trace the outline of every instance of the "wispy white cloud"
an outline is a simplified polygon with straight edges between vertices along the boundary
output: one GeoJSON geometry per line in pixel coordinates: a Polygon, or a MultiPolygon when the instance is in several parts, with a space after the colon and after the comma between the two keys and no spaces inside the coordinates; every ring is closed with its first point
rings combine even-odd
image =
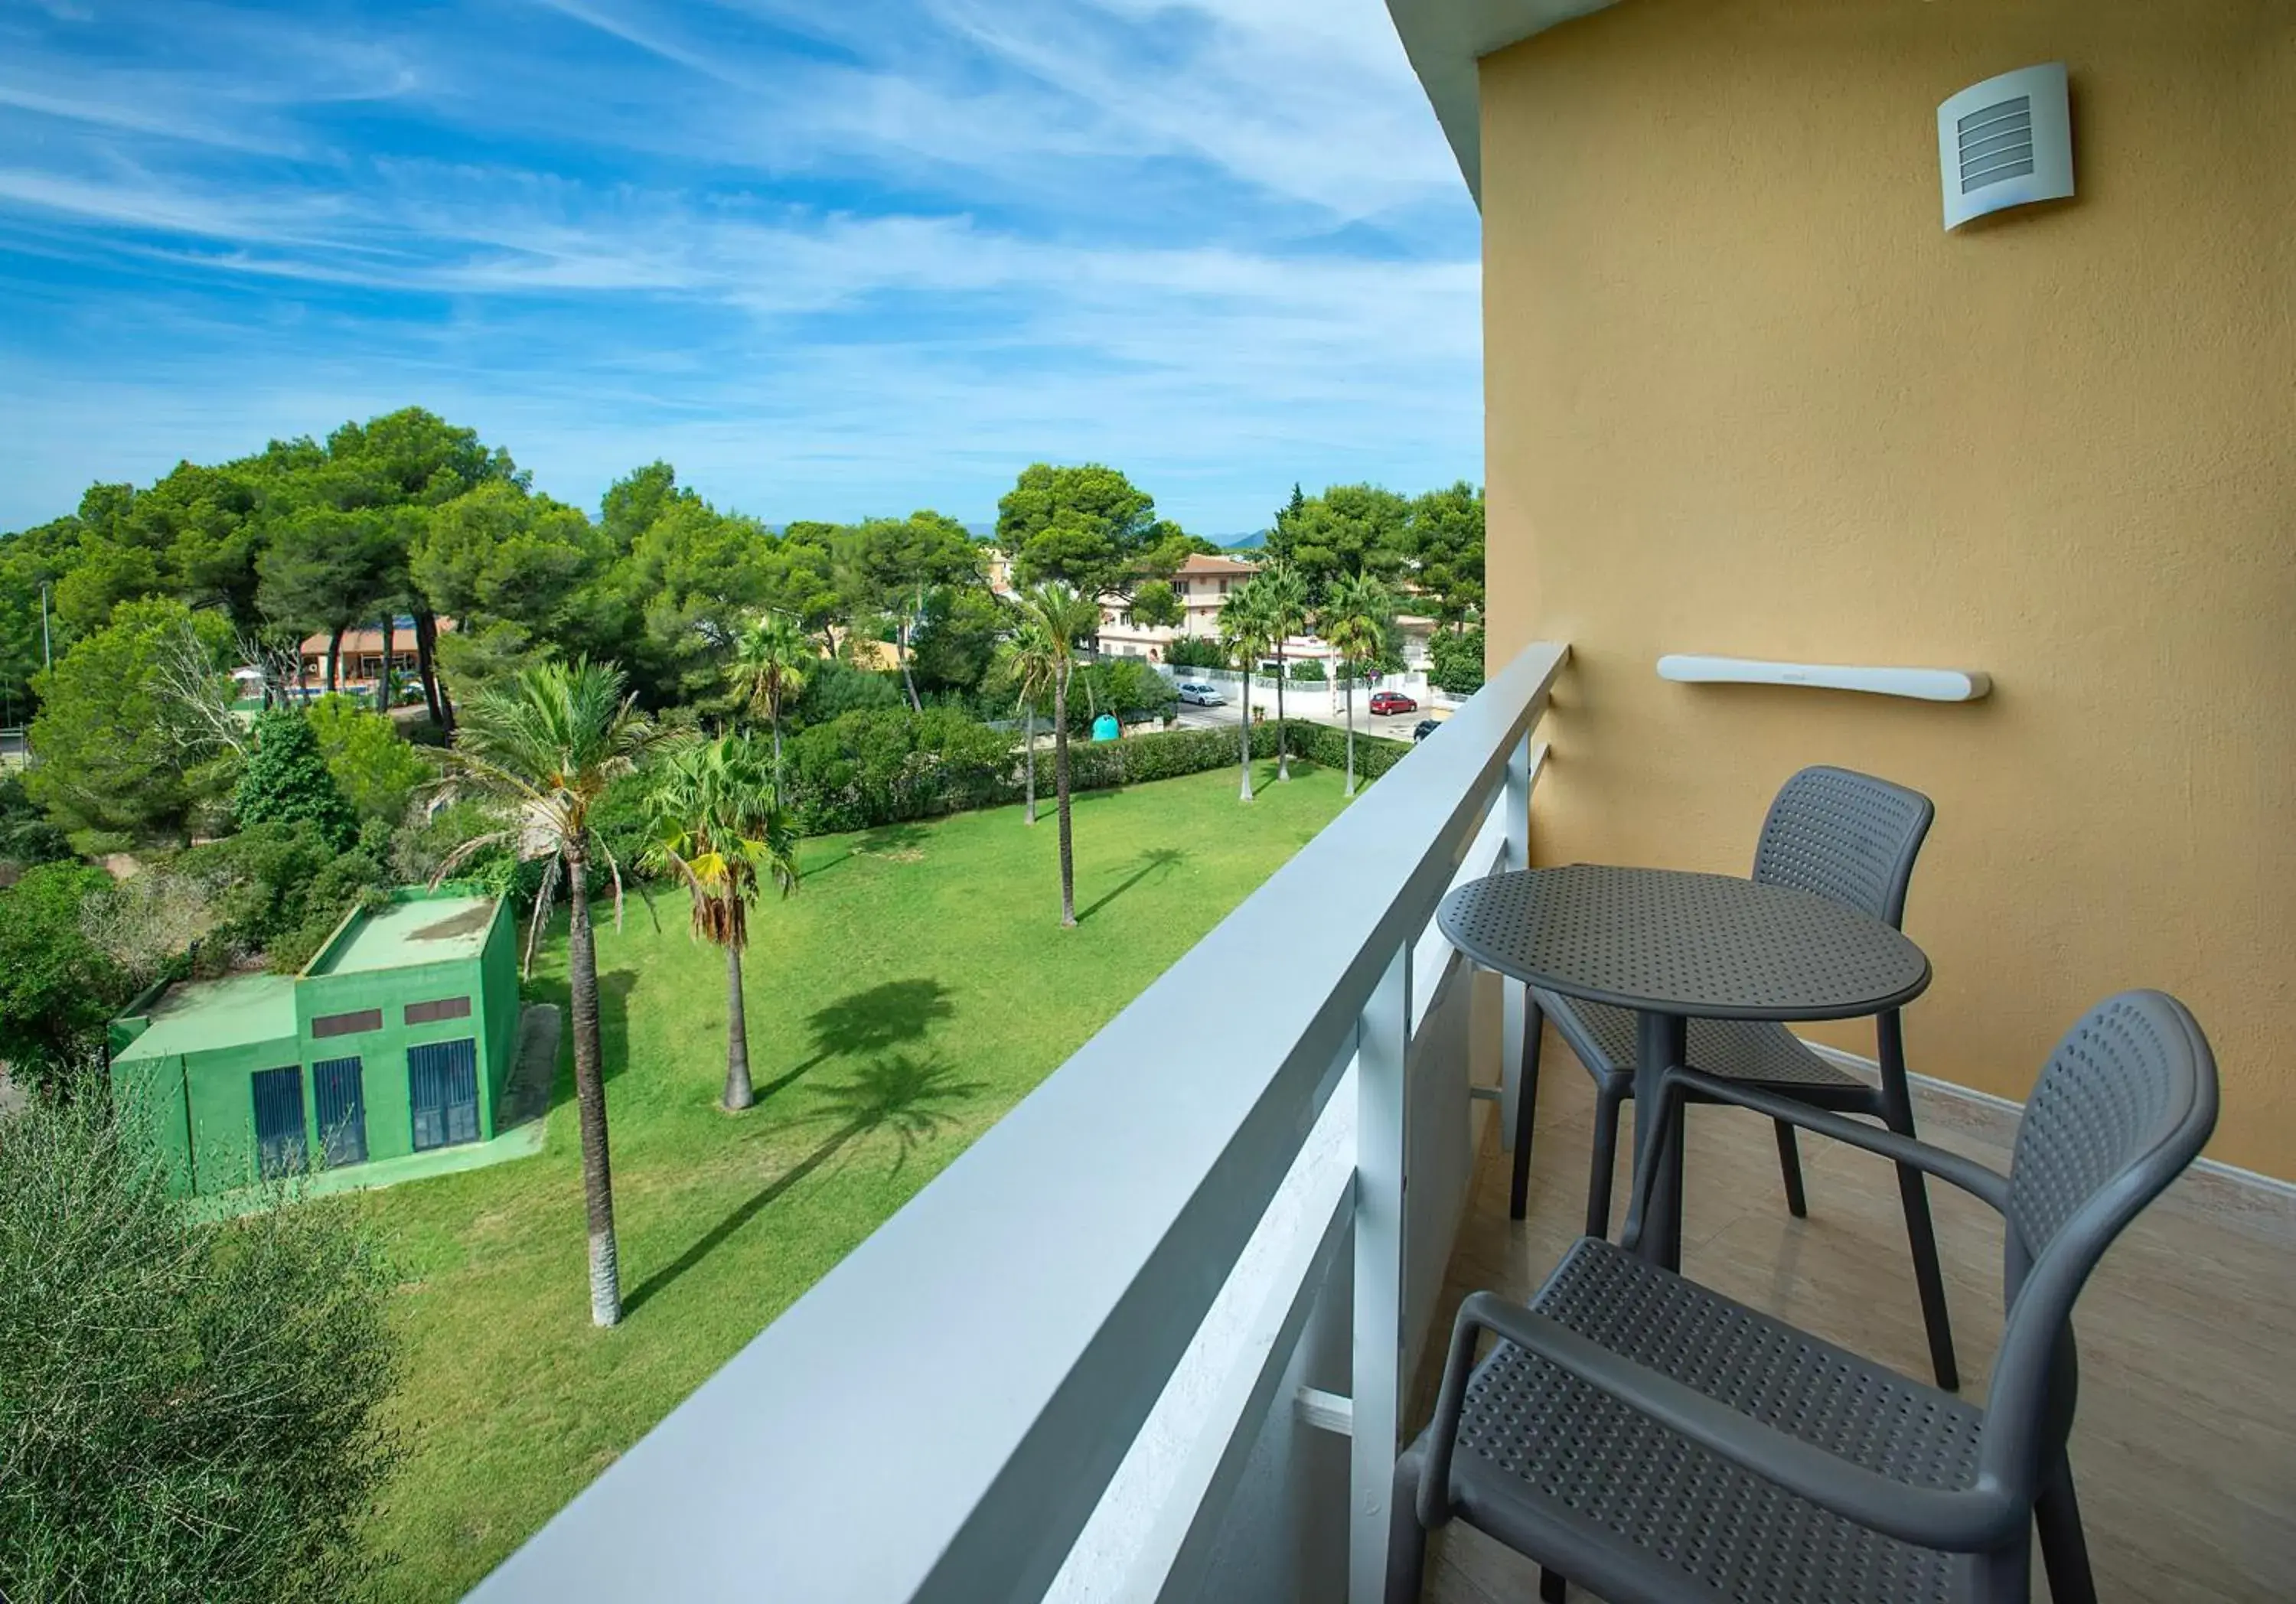
{"type": "Polygon", "coordinates": [[[0,64],[0,134],[20,130],[0,172],[0,281],[51,309],[35,329],[0,333],[0,357],[28,380],[0,397],[0,528],[53,514],[89,479],[162,471],[178,454],[221,455],[410,399],[442,408],[512,446],[552,489],[588,500],[619,467],[664,454],[718,497],[777,518],[937,502],[977,518],[1022,461],[1092,455],[1125,462],[1179,515],[1215,532],[1253,526],[1290,480],[1379,476],[1408,485],[1478,471],[1477,277],[1472,213],[1378,4],[1134,0],[735,0],[671,6],[636,0],[472,0],[463,14],[418,24],[397,11],[250,19],[234,12],[150,13],[153,48],[121,59],[63,28],[0,64]]]}

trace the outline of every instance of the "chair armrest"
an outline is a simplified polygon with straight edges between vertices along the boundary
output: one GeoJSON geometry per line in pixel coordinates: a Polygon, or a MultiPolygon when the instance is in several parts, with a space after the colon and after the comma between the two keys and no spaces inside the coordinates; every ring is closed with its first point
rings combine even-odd
{"type": "Polygon", "coordinates": [[[1447,1518],[1450,1468],[1478,1330],[1488,1331],[1551,1363],[1726,1461],[1868,1529],[1922,1546],[1959,1552],[1977,1552],[1998,1547],[2030,1520],[2030,1505],[1983,1471],[1972,1489],[1948,1490],[1900,1483],[1757,1420],[1599,1344],[1545,1314],[1483,1291],[1469,1297],[1458,1315],[1431,1436],[1417,1508],[1423,1526],[1432,1527],[1447,1518]]]}
{"type": "MultiPolygon", "coordinates": [[[[2009,1195],[2008,1178],[1973,1160],[1916,1139],[1810,1106],[1800,1101],[1676,1066],[1665,1072],[1662,1113],[1679,1108],[1683,1089],[1710,1100],[1745,1108],[1923,1171],[1969,1193],[2005,1215],[2009,1195]]],[[[1638,1172],[1637,1199],[1645,1188],[1638,1172]]],[[[1671,1117],[1662,1129],[1672,1130],[1671,1117]]]]}

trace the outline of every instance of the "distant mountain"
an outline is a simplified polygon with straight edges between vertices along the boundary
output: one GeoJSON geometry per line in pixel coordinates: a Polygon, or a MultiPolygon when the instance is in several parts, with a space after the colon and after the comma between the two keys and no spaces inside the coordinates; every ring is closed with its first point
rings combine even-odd
{"type": "Polygon", "coordinates": [[[1256,549],[1262,547],[1265,544],[1268,531],[1259,530],[1246,535],[1234,536],[1225,539],[1212,537],[1224,550],[1235,551],[1256,549]]]}

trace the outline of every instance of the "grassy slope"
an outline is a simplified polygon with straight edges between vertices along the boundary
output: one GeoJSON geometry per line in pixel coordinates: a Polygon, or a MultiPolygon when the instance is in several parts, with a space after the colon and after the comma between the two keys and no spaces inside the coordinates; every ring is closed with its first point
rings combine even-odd
{"type": "MultiPolygon", "coordinates": [[[[735,1117],[714,1110],[724,1067],[724,960],[686,937],[682,900],[659,897],[660,930],[634,903],[624,932],[601,928],[599,954],[626,1322],[610,1333],[588,1324],[577,1138],[567,1060],[542,1157],[377,1193],[365,1204],[385,1227],[401,1268],[412,1368],[398,1414],[415,1452],[377,1520],[376,1538],[399,1556],[390,1595],[427,1601],[456,1598],[931,1178],[1330,820],[1341,806],[1339,776],[1299,765],[1288,787],[1255,764],[1256,804],[1240,806],[1233,769],[1077,799],[1078,930],[1058,929],[1055,829],[1048,803],[1033,831],[1013,808],[806,844],[803,889],[754,918],[745,991],[758,1108],[735,1117]]],[[[536,993],[563,1002],[563,940],[537,966],[536,993]]]]}

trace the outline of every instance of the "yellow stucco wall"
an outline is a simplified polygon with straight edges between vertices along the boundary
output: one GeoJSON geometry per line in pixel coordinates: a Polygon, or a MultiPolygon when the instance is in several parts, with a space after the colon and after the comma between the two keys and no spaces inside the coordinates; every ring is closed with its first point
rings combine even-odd
{"type": "Polygon", "coordinates": [[[2215,1157],[2296,1177],[2296,5],[2260,0],[1630,0],[1489,57],[1482,66],[1490,589],[1495,661],[1534,637],[1569,640],[1576,656],[1549,726],[1556,760],[1540,784],[1536,849],[1543,862],[1595,858],[1743,872],[1769,793],[1803,763],[1841,762],[1920,787],[1939,809],[1906,916],[1938,978],[1907,1019],[1915,1069],[2021,1099],[2053,1040],[2086,1004],[2120,986],[2157,985],[2186,999],[2216,1043],[2226,1093],[2215,1157]],[[1933,109],[1948,94],[1997,71],[2062,58],[2072,70],[2078,199],[1942,232],[1933,109]],[[1810,691],[1668,685],[1652,667],[1664,651],[1980,668],[1996,676],[1991,700],[1952,708],[1810,691]]]}

